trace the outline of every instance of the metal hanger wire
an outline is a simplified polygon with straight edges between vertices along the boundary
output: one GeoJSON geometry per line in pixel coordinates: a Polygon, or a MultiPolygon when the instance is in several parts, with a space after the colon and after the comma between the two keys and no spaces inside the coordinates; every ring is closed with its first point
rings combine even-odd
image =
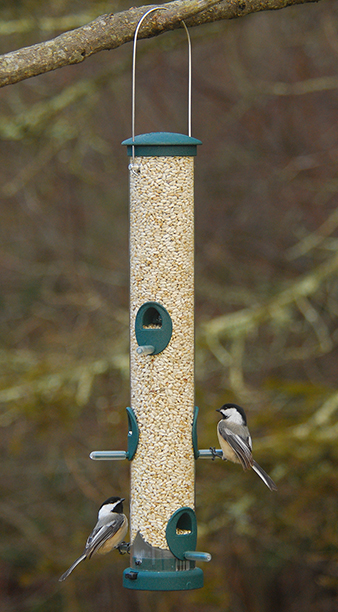
{"type": "MultiPolygon", "coordinates": [[[[163,6],[157,6],[150,9],[142,16],[137,25],[134,36],[133,45],[132,74],[132,142],[135,143],[135,126],[136,104],[136,57],[138,33],[143,22],[150,13],[159,10],[167,10],[167,7],[163,6]]],[[[186,32],[188,44],[188,136],[191,137],[191,120],[192,108],[191,101],[192,93],[191,95],[192,85],[192,63],[191,40],[188,28],[183,20],[182,23],[186,32]]],[[[132,143],[132,164],[130,164],[130,169],[135,171],[135,147],[132,143]]]]}

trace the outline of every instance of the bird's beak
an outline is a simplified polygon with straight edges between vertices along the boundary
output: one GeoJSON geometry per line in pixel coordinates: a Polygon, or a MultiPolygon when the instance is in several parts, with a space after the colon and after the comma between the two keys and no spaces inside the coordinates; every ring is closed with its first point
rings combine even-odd
{"type": "Polygon", "coordinates": [[[216,409],[217,412],[221,412],[221,409],[216,409]]]}
{"type": "Polygon", "coordinates": [[[125,498],[121,498],[120,502],[121,502],[125,501],[125,498]]]}

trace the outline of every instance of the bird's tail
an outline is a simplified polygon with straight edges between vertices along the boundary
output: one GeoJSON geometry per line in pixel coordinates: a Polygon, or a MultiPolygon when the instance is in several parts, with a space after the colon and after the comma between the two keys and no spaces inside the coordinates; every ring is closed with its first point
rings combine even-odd
{"type": "Polygon", "coordinates": [[[277,487],[273,480],[271,478],[258,464],[254,459],[251,467],[263,481],[266,485],[271,491],[277,491],[277,487]]]}
{"type": "Polygon", "coordinates": [[[68,568],[66,572],[65,571],[59,579],[60,583],[61,582],[65,580],[75,568],[79,563],[85,559],[86,559],[87,555],[84,553],[68,568]]]}

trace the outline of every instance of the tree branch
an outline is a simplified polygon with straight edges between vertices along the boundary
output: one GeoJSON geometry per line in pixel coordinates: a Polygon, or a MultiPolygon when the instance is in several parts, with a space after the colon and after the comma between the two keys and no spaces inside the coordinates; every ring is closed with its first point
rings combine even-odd
{"type": "MultiPolygon", "coordinates": [[[[138,22],[147,9],[154,5],[150,5],[131,9],[115,14],[109,14],[103,15],[86,25],[64,33],[50,40],[17,50],[0,56],[0,87],[15,83],[68,65],[80,63],[90,56],[100,51],[114,49],[132,40],[138,22]]],[[[182,19],[191,27],[225,19],[230,19],[265,10],[276,10],[292,5],[320,1],[318,0],[177,0],[160,5],[167,9],[152,13],[142,26],[139,38],[149,38],[157,36],[163,32],[182,27],[182,19]]]]}

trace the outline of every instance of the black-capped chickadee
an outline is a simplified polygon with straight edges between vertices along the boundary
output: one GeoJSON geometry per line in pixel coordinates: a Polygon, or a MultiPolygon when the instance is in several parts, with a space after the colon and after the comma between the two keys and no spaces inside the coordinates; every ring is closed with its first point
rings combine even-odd
{"type": "Polygon", "coordinates": [[[59,581],[64,581],[81,561],[95,554],[105,554],[118,547],[123,541],[127,533],[128,527],[128,519],[123,513],[123,504],[124,498],[114,496],[107,499],[100,507],[98,513],[98,520],[92,532],[87,540],[83,554],[79,557],[59,579],[59,581]]]}
{"type": "MultiPolygon", "coordinates": [[[[217,429],[217,433],[219,441],[223,454],[223,458],[242,465],[244,470],[251,468],[255,471],[271,491],[277,491],[276,485],[266,472],[259,466],[252,456],[252,442],[249,430],[247,426],[247,420],[243,408],[236,404],[228,403],[216,410],[222,415],[222,419],[218,422],[217,429]]],[[[215,458],[217,455],[215,449],[211,449],[215,458]]]]}

